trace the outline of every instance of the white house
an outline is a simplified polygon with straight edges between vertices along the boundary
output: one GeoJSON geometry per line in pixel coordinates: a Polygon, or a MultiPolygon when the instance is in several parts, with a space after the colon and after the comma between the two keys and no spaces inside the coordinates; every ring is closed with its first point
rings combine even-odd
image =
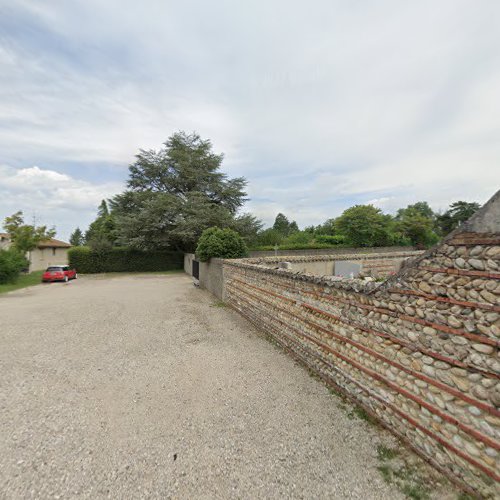
{"type": "MultiPolygon", "coordinates": [[[[68,264],[68,251],[71,246],[69,243],[54,239],[50,239],[40,242],[37,247],[37,248],[28,253],[27,257],[30,262],[29,268],[30,272],[39,270],[43,270],[50,265],[63,264],[68,264]]],[[[9,235],[6,233],[0,233],[0,249],[6,249],[10,247],[11,243],[9,235]]]]}

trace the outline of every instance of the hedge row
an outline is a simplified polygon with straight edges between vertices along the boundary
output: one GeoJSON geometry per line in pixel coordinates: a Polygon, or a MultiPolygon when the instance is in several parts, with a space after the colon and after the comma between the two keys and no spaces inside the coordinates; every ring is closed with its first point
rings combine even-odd
{"type": "MultiPolygon", "coordinates": [[[[352,248],[352,246],[345,244],[341,244],[335,245],[324,243],[310,243],[302,244],[296,243],[298,244],[288,244],[278,245],[278,250],[296,250],[319,249],[344,248],[352,248]]],[[[265,245],[261,246],[251,247],[249,251],[270,251],[275,250],[274,245],[265,245]]]]}
{"type": "Polygon", "coordinates": [[[161,251],[149,252],[127,249],[129,248],[114,248],[110,250],[100,251],[93,250],[87,247],[75,247],[70,249],[68,253],[70,266],[75,269],[80,273],[127,272],[142,272],[163,271],[183,269],[183,253],[172,251],[161,251]]]}
{"type": "MultiPolygon", "coordinates": [[[[287,250],[299,250],[326,249],[359,248],[347,243],[337,244],[334,245],[325,243],[309,243],[305,244],[288,244],[278,245],[278,251],[287,250]]],[[[248,251],[274,251],[275,249],[274,245],[266,245],[264,246],[259,246],[251,247],[248,251]]],[[[384,246],[384,248],[392,246],[414,248],[409,244],[404,245],[400,244],[398,245],[390,245],[384,246]]],[[[377,248],[375,247],[369,247],[372,248],[377,248]]]]}

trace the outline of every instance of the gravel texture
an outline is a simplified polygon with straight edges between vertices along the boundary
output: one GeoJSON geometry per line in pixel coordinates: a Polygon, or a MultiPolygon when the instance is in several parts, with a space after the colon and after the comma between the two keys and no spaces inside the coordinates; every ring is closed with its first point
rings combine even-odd
{"type": "Polygon", "coordinates": [[[221,307],[208,292],[194,288],[186,275],[132,275],[124,276],[83,277],[74,282],[39,286],[0,296],[0,497],[5,498],[303,498],[325,498],[400,499],[403,494],[384,482],[378,470],[377,444],[396,446],[394,439],[342,409],[341,401],[231,309],[221,307]]]}

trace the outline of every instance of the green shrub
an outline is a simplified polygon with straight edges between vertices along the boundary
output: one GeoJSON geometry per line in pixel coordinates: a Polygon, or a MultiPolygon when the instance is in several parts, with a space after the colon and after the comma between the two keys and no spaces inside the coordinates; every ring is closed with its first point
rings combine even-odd
{"type": "Polygon", "coordinates": [[[240,258],[247,255],[247,248],[241,236],[236,232],[230,229],[222,229],[215,227],[204,230],[199,240],[195,255],[204,263],[213,257],[224,258],[240,258]]]}
{"type": "Polygon", "coordinates": [[[288,236],[282,241],[282,245],[297,244],[308,244],[313,240],[314,236],[310,232],[302,231],[298,231],[293,233],[288,236]]]}
{"type": "Polygon", "coordinates": [[[70,266],[74,268],[80,273],[124,272],[144,272],[165,271],[179,269],[183,269],[183,255],[181,252],[169,251],[143,251],[126,248],[113,248],[109,249],[101,248],[92,249],[88,247],[75,247],[70,249],[68,253],[70,266]]]}
{"type": "MultiPolygon", "coordinates": [[[[278,245],[278,251],[287,250],[295,250],[318,249],[330,249],[334,246],[331,244],[321,243],[317,243],[313,241],[313,242],[305,244],[286,244],[278,245]]],[[[253,247],[249,250],[254,251],[274,251],[275,249],[274,245],[262,245],[260,246],[253,247]]],[[[334,247],[345,247],[348,245],[337,245],[334,247]]]]}
{"type": "Polygon", "coordinates": [[[276,244],[280,244],[284,239],[284,235],[278,231],[272,228],[267,229],[262,231],[258,234],[257,239],[257,244],[260,246],[271,246],[276,244]]]}
{"type": "Polygon", "coordinates": [[[346,238],[342,235],[332,235],[320,234],[315,236],[315,240],[316,242],[321,244],[338,245],[343,244],[346,242],[346,238]]]}
{"type": "Polygon", "coordinates": [[[14,283],[23,269],[28,267],[29,264],[26,258],[17,250],[13,248],[5,250],[0,250],[0,284],[9,283],[14,283]]]}

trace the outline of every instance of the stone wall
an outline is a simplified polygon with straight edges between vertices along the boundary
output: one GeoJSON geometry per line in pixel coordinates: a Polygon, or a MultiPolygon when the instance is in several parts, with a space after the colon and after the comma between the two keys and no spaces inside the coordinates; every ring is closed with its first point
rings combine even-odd
{"type": "MultiPolygon", "coordinates": [[[[224,300],[224,277],[223,260],[221,259],[213,258],[208,262],[199,262],[199,286],[208,290],[220,300],[224,300]]],[[[195,254],[184,254],[184,269],[187,274],[192,275],[192,262],[195,258],[195,254]]]]}
{"type": "Polygon", "coordinates": [[[415,259],[395,276],[381,283],[298,273],[292,270],[273,268],[255,259],[228,260],[223,263],[226,301],[324,379],[361,405],[436,467],[484,497],[499,496],[500,376],[499,342],[500,335],[500,194],[497,194],[478,214],[447,238],[444,243],[415,259]]]}
{"type": "Polygon", "coordinates": [[[184,256],[184,270],[187,274],[192,275],[192,261],[194,260],[195,256],[194,254],[190,253],[185,253],[184,256]]]}
{"type": "Polygon", "coordinates": [[[335,274],[335,263],[346,261],[356,263],[361,267],[361,271],[365,276],[382,277],[387,277],[398,272],[403,263],[422,254],[422,251],[406,251],[397,252],[375,253],[364,253],[358,254],[354,253],[322,255],[300,256],[267,257],[258,259],[254,258],[245,260],[249,263],[261,264],[267,267],[276,267],[282,262],[288,262],[291,270],[295,272],[308,273],[323,276],[330,276],[335,274]]]}

